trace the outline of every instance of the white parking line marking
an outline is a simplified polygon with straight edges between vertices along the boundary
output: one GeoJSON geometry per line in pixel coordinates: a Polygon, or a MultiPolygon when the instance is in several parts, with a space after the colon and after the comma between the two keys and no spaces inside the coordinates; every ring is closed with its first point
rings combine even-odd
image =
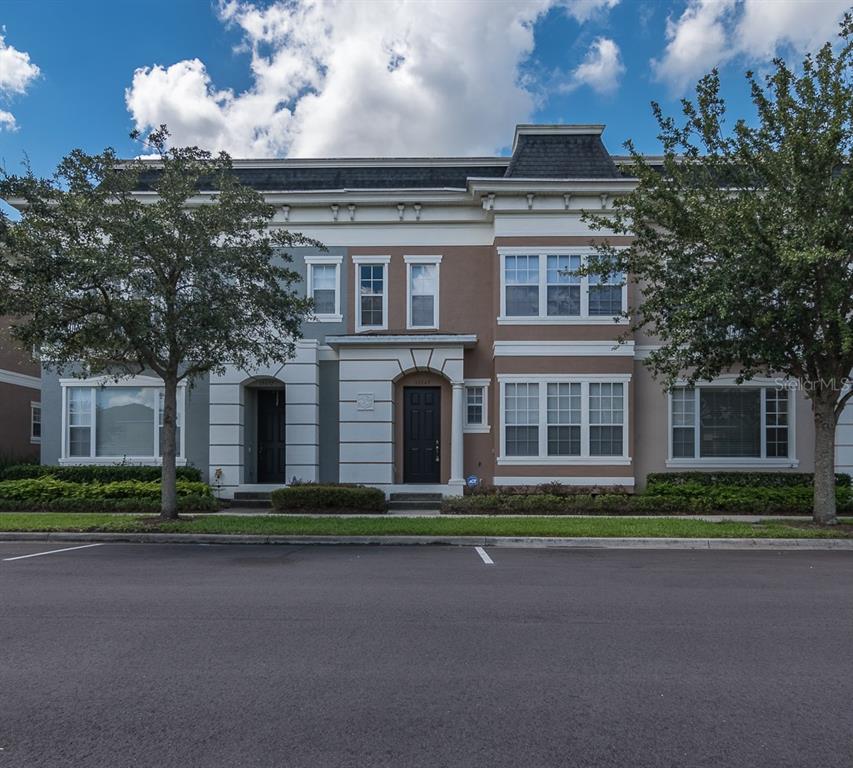
{"type": "Polygon", "coordinates": [[[485,565],[494,565],[493,561],[483,548],[478,545],[475,550],[481,558],[485,565]]]}
{"type": "Polygon", "coordinates": [[[19,556],[7,558],[4,558],[3,561],[12,561],[57,553],[93,547],[103,546],[103,543],[95,543],[91,544],[78,546],[54,550],[35,553],[19,556]]]}

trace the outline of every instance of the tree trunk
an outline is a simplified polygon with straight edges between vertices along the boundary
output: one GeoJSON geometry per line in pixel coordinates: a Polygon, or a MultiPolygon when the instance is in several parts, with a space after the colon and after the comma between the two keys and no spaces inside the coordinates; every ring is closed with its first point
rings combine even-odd
{"type": "Polygon", "coordinates": [[[835,464],[835,441],[836,419],[834,398],[816,396],[812,403],[815,428],[815,459],[813,520],[824,525],[836,525],[835,464]]]}
{"type": "Polygon", "coordinates": [[[177,399],[177,376],[168,374],[164,381],[164,389],[162,441],[161,508],[161,519],[174,519],[178,518],[176,479],[176,421],[177,399]]]}

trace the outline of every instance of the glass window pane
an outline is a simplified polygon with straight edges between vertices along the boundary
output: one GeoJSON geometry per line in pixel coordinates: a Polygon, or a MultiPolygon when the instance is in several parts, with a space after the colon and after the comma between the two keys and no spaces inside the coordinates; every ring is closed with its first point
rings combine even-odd
{"type": "Polygon", "coordinates": [[[383,310],[384,282],[384,267],[380,265],[368,265],[360,265],[359,272],[359,280],[361,325],[367,327],[380,327],[384,325],[383,310]]]}
{"type": "Polygon", "coordinates": [[[623,453],[623,427],[619,426],[590,426],[590,456],[621,456],[623,453]]]}
{"type": "Polygon", "coordinates": [[[589,290],[589,316],[615,316],[622,313],[622,290],[621,286],[602,285],[590,285],[589,290]]]}
{"type": "Polygon", "coordinates": [[[589,388],[589,412],[590,424],[623,424],[623,383],[590,383],[589,388]]]}
{"type": "Polygon", "coordinates": [[[435,290],[435,280],[436,266],[432,264],[423,265],[413,264],[411,267],[411,290],[412,294],[434,294],[435,290]]]}
{"type": "Polygon", "coordinates": [[[475,386],[466,388],[466,420],[469,425],[479,425],[483,424],[484,387],[475,386]]]}
{"type": "Polygon", "coordinates": [[[506,291],[506,310],[507,316],[537,316],[539,313],[538,304],[539,290],[538,285],[534,286],[507,286],[506,291]]]}
{"type": "Polygon", "coordinates": [[[505,283],[506,287],[505,306],[507,316],[537,316],[539,312],[539,257],[535,255],[514,255],[505,257],[505,283]]]}
{"type": "Polygon", "coordinates": [[[337,269],[335,265],[325,265],[319,264],[317,265],[312,265],[312,283],[314,290],[320,289],[325,290],[330,290],[334,291],[336,288],[336,277],[337,269]]]}
{"type": "Polygon", "coordinates": [[[700,389],[700,457],[760,457],[761,446],[760,389],[743,387],[709,387],[700,389]]]}
{"type": "Polygon", "coordinates": [[[672,448],[674,458],[695,458],[695,429],[692,427],[673,427],[672,448]]]}
{"type": "Polygon", "coordinates": [[[526,383],[508,383],[505,388],[505,443],[507,456],[538,456],[539,385],[526,383]]]}
{"type": "Polygon", "coordinates": [[[91,389],[88,387],[71,387],[68,392],[69,425],[74,426],[91,426],[91,389]]]}
{"type": "Polygon", "coordinates": [[[155,389],[135,387],[107,387],[96,390],[96,456],[122,457],[127,456],[154,456],[155,389]]]}
{"type": "Polygon", "coordinates": [[[434,327],[434,296],[430,295],[413,295],[411,298],[412,305],[411,310],[411,318],[412,326],[417,327],[434,327]]]}
{"type": "Polygon", "coordinates": [[[547,282],[549,285],[558,284],[569,284],[580,285],[581,278],[575,273],[579,270],[581,263],[581,259],[579,255],[549,255],[547,258],[547,282]]]}
{"type": "Polygon", "coordinates": [[[331,290],[315,288],[313,292],[314,306],[314,313],[317,315],[330,315],[335,313],[335,291],[331,290]]]}
{"type": "Polygon", "coordinates": [[[783,388],[769,388],[765,391],[766,423],[766,457],[783,458],[788,456],[788,390],[783,388]]]}
{"type": "Polygon", "coordinates": [[[576,456],[581,454],[581,437],[580,426],[554,426],[548,425],[548,456],[576,456]]]}
{"type": "Polygon", "coordinates": [[[549,285],[547,288],[547,314],[550,316],[580,316],[580,285],[549,285]]]}

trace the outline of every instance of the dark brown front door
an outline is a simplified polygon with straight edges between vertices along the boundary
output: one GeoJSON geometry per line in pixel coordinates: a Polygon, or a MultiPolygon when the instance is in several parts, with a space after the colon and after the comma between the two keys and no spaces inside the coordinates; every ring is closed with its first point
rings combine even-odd
{"type": "Polygon", "coordinates": [[[440,483],[440,409],[441,391],[439,387],[404,387],[404,483],[440,483]]]}
{"type": "Polygon", "coordinates": [[[286,479],[285,454],[285,390],[268,390],[258,389],[257,394],[257,407],[258,421],[257,425],[258,447],[257,459],[258,463],[258,483],[284,483],[286,479]]]}

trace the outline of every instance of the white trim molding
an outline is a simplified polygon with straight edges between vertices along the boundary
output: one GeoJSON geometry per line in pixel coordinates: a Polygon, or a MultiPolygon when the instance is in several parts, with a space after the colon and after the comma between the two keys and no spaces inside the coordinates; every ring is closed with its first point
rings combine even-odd
{"type": "Polygon", "coordinates": [[[367,331],[388,330],[388,303],[389,289],[388,280],[390,256],[386,255],[353,255],[352,260],[354,267],[354,307],[355,329],[356,333],[367,331]],[[361,321],[362,313],[360,290],[361,277],[359,269],[363,266],[381,266],[383,271],[382,324],[378,325],[363,325],[361,321]]]}
{"type": "Polygon", "coordinates": [[[309,255],[304,257],[306,268],[306,294],[309,298],[313,298],[314,266],[335,266],[335,307],[333,313],[317,314],[311,316],[308,322],[333,323],[339,323],[343,321],[341,310],[341,267],[343,259],[342,255],[309,255]]]}
{"type": "Polygon", "coordinates": [[[634,357],[634,342],[577,340],[579,341],[495,341],[493,345],[493,357],[526,357],[601,356],[615,356],[634,357]]]}
{"type": "Polygon", "coordinates": [[[440,266],[442,259],[442,255],[407,255],[403,257],[406,265],[406,329],[411,330],[438,330],[440,321],[439,303],[440,291],[440,266]],[[434,266],[433,317],[433,323],[426,325],[413,325],[412,316],[412,265],[434,266]]]}
{"type": "Polygon", "coordinates": [[[0,369],[0,383],[2,383],[31,388],[41,390],[41,380],[39,377],[8,370],[0,369]]]}
{"type": "Polygon", "coordinates": [[[520,486],[539,485],[553,483],[559,483],[564,485],[588,487],[607,486],[621,486],[632,487],[636,484],[633,476],[600,476],[594,477],[572,476],[495,476],[493,482],[494,486],[520,486]]]}

